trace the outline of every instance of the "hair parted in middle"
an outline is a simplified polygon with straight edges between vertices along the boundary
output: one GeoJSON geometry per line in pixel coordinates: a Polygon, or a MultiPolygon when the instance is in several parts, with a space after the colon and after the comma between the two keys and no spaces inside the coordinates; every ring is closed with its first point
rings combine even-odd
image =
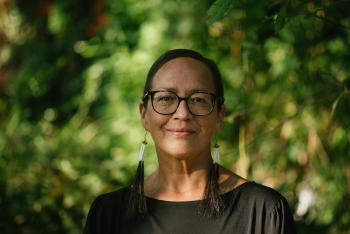
{"type": "Polygon", "coordinates": [[[212,74],[214,81],[216,95],[218,96],[218,108],[224,103],[224,90],[223,88],[221,74],[216,64],[213,60],[207,58],[195,51],[187,49],[174,49],[166,52],[159,57],[152,65],[147,75],[147,76],[143,92],[143,96],[144,95],[151,90],[151,86],[153,79],[155,75],[162,66],[171,60],[182,57],[192,58],[201,62],[208,67],[212,74]]]}
{"type": "MultiPolygon", "coordinates": [[[[148,73],[144,88],[143,95],[144,95],[151,90],[151,86],[154,76],[163,65],[171,60],[182,57],[187,57],[192,58],[201,62],[208,67],[212,74],[214,81],[216,95],[218,96],[217,107],[220,109],[224,102],[224,92],[221,75],[215,62],[207,58],[195,51],[188,49],[174,49],[166,52],[159,57],[152,65],[148,73]]],[[[213,218],[219,216],[225,208],[219,192],[219,185],[218,181],[219,177],[219,167],[218,162],[214,161],[210,170],[203,196],[203,199],[198,208],[199,214],[208,218],[213,218]]],[[[143,188],[144,182],[144,168],[143,161],[140,161],[136,172],[129,202],[129,207],[128,214],[129,218],[143,218],[147,213],[147,202],[145,197],[143,188]]],[[[143,105],[146,107],[148,99],[143,100],[143,105]]]]}

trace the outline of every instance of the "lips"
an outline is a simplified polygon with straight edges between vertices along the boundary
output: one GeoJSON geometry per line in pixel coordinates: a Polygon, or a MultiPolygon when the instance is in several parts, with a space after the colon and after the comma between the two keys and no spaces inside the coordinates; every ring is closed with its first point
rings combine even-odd
{"type": "Polygon", "coordinates": [[[168,131],[172,134],[176,136],[181,137],[189,136],[195,133],[195,131],[191,129],[185,128],[169,128],[168,131]]]}

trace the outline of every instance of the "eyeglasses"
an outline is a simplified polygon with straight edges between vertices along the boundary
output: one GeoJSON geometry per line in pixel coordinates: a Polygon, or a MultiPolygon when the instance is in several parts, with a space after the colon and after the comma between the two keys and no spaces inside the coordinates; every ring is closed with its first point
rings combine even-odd
{"type": "Polygon", "coordinates": [[[169,115],[175,113],[181,101],[184,100],[191,114],[198,116],[209,115],[213,110],[217,99],[220,103],[221,98],[214,94],[209,92],[201,91],[197,91],[192,93],[186,97],[179,97],[175,92],[163,90],[158,90],[156,91],[149,91],[144,95],[143,100],[145,102],[149,95],[151,98],[152,106],[155,112],[165,115],[169,115]]]}

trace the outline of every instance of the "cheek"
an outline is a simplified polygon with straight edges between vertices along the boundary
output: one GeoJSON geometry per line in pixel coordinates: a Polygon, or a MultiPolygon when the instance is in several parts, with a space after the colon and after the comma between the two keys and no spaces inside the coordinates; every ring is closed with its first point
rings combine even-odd
{"type": "Polygon", "coordinates": [[[148,129],[152,135],[158,135],[162,127],[167,123],[168,119],[168,118],[165,117],[155,113],[148,113],[146,116],[147,121],[148,125],[148,129]]]}
{"type": "Polygon", "coordinates": [[[220,113],[222,112],[218,113],[215,113],[215,118],[213,118],[213,131],[214,133],[218,133],[220,130],[221,125],[223,121],[224,112],[220,113]]]}
{"type": "Polygon", "coordinates": [[[215,119],[209,119],[211,120],[203,121],[202,121],[199,123],[201,127],[201,131],[209,138],[211,138],[213,134],[217,133],[219,128],[218,127],[218,121],[215,119]]]}

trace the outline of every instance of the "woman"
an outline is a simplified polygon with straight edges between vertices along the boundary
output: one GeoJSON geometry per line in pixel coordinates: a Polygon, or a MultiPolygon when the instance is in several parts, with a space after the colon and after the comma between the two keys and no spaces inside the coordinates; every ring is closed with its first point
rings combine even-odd
{"type": "Polygon", "coordinates": [[[218,145],[214,145],[214,160],[211,154],[211,142],[214,135],[219,132],[225,113],[223,90],[220,74],[214,62],[191,50],[183,49],[175,49],[167,52],[155,61],[148,74],[140,110],[142,124],[146,131],[150,133],[155,144],[159,166],[158,170],[143,179],[143,147],[140,154],[140,160],[135,181],[133,185],[114,192],[99,196],[91,206],[84,231],[85,234],[139,233],[248,233],[295,233],[294,223],[286,200],[278,193],[271,189],[247,180],[218,165],[218,145]]]}

